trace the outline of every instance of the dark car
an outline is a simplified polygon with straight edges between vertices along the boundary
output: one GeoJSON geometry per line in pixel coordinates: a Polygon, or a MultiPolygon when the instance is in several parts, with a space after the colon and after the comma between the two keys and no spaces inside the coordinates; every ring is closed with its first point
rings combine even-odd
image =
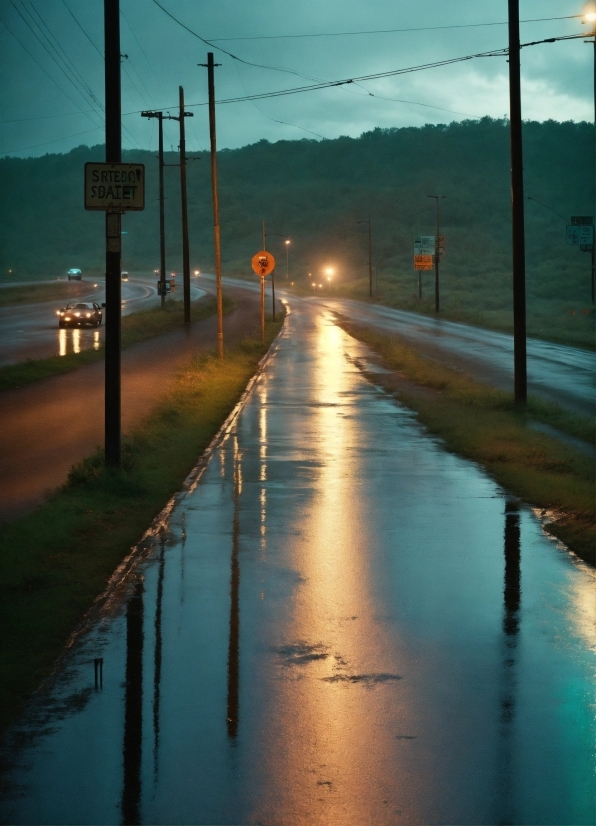
{"type": "Polygon", "coordinates": [[[59,323],[59,328],[88,326],[97,327],[102,323],[102,311],[99,305],[93,301],[88,303],[71,303],[66,305],[66,307],[58,311],[59,323]]]}

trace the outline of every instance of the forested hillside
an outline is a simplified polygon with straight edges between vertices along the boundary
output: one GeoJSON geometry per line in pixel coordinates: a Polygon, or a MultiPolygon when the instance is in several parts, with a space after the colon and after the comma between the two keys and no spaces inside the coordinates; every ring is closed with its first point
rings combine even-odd
{"type": "MultiPolygon", "coordinates": [[[[511,266],[508,121],[488,119],[419,128],[377,129],[356,139],[280,141],[272,145],[266,141],[218,154],[224,274],[248,273],[250,257],[261,245],[261,221],[265,218],[269,231],[291,237],[291,275],[297,281],[332,264],[344,285],[359,290],[367,273],[367,226],[356,222],[372,216],[373,258],[379,273],[379,290],[390,302],[412,306],[417,277],[412,269],[413,235],[434,233],[434,202],[427,194],[446,195],[441,202],[442,230],[447,235],[447,255],[441,272],[445,308],[454,315],[475,316],[506,326],[510,305],[511,266]]],[[[565,244],[565,226],[571,215],[594,214],[594,128],[590,123],[550,122],[524,124],[526,195],[538,200],[526,200],[528,295],[531,314],[539,318],[555,314],[560,322],[590,307],[589,255],[565,244]]],[[[73,265],[96,273],[103,272],[103,215],[83,211],[83,163],[103,159],[103,146],[34,159],[1,159],[1,278],[57,276],[73,265]]],[[[126,152],[123,160],[143,161],[148,168],[147,210],[125,216],[123,267],[131,271],[156,268],[159,260],[157,182],[157,160],[153,152],[126,152]]],[[[210,169],[208,152],[188,164],[191,265],[208,271],[213,267],[210,169]]],[[[166,168],[167,268],[181,269],[179,169],[166,168]]],[[[281,256],[279,276],[285,275],[284,239],[271,235],[269,247],[281,256]]],[[[425,275],[425,294],[430,298],[432,275],[425,275]]],[[[169,152],[166,162],[175,163],[178,156],[169,152]]]]}

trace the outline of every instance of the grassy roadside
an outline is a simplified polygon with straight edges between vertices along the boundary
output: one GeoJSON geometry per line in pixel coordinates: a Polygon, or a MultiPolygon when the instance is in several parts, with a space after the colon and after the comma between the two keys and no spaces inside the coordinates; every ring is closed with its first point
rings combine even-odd
{"type": "Polygon", "coordinates": [[[529,402],[527,412],[516,409],[512,395],[481,383],[423,357],[403,344],[397,337],[383,335],[340,318],[339,323],[347,332],[368,345],[380,356],[385,367],[398,373],[386,378],[375,374],[374,381],[382,384],[417,413],[419,419],[430,431],[443,439],[448,449],[481,464],[497,482],[523,500],[553,516],[546,529],[586,561],[595,566],[595,493],[593,461],[557,439],[528,428],[530,422],[541,422],[593,443],[594,423],[566,413],[555,406],[533,399],[529,402]]]}
{"type": "MultiPolygon", "coordinates": [[[[82,350],[79,354],[69,353],[64,356],[53,356],[42,359],[32,359],[0,368],[0,392],[25,386],[38,380],[62,374],[103,359],[104,355],[104,347],[102,343],[97,350],[82,350]]],[[[174,330],[183,324],[183,302],[168,301],[163,311],[157,307],[131,314],[122,318],[122,348],[174,330]]],[[[216,299],[212,296],[204,296],[191,304],[191,317],[193,322],[202,320],[216,313],[216,299]]],[[[224,313],[230,312],[235,306],[232,299],[223,295],[224,313]]]]}
{"type": "Polygon", "coordinates": [[[283,323],[267,324],[265,346],[259,340],[247,340],[227,351],[223,363],[213,356],[191,359],[179,374],[176,385],[149,418],[125,440],[123,471],[106,471],[99,452],[72,468],[67,484],[34,512],[0,529],[0,731],[13,721],[29,695],[49,672],[70,634],[98,594],[104,590],[108,578],[184,480],[242,394],[259,361],[283,323]]]}

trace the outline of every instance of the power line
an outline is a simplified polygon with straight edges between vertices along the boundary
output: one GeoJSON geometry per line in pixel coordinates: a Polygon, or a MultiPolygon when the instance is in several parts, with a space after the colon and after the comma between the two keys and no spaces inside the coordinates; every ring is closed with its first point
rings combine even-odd
{"type": "MultiPolygon", "coordinates": [[[[377,34],[441,30],[501,26],[507,26],[508,22],[488,22],[486,23],[464,24],[438,26],[403,28],[379,30],[364,30],[344,32],[334,32],[280,35],[264,35],[221,38],[209,38],[210,43],[235,41],[256,40],[291,39],[307,38],[352,36],[377,34]]],[[[566,16],[520,20],[520,23],[540,22],[581,18],[583,15],[570,15],[566,16]]]]}
{"type": "MultiPolygon", "coordinates": [[[[41,70],[73,105],[79,106],[77,102],[67,93],[62,88],[43,66],[15,34],[8,25],[5,20],[1,20],[7,30],[19,44],[28,55],[41,70]]],[[[95,109],[88,111],[84,111],[79,107],[80,113],[85,115],[93,124],[93,120],[89,117],[89,113],[98,114],[95,109]]]]}
{"type": "Polygon", "coordinates": [[[169,17],[180,26],[206,45],[218,50],[235,60],[246,65],[269,70],[291,74],[311,80],[316,79],[300,72],[281,67],[268,66],[245,60],[218,46],[215,46],[212,42],[207,40],[183,23],[156,0],[151,1],[156,5],[169,17]]]}
{"type": "MultiPolygon", "coordinates": [[[[77,92],[89,103],[87,95],[79,88],[80,86],[66,70],[59,60],[59,56],[55,57],[28,20],[23,15],[20,10],[12,0],[11,0],[11,4],[21,19],[29,29],[42,47],[64,75],[74,87],[77,92]]],[[[98,115],[99,113],[94,109],[94,114],[98,115]]]]}

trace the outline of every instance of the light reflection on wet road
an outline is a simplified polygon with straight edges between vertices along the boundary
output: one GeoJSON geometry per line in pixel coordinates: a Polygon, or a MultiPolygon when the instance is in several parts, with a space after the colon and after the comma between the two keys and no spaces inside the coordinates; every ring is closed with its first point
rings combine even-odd
{"type": "Polygon", "coordinates": [[[179,497],[165,533],[158,534],[148,558],[130,573],[96,623],[69,656],[52,692],[33,707],[29,726],[34,735],[6,779],[19,793],[0,806],[1,820],[16,823],[258,823],[267,824],[594,823],[594,572],[545,539],[535,518],[471,464],[446,453],[420,429],[412,415],[363,379],[352,359],[366,357],[366,350],[333,324],[329,315],[301,301],[289,316],[277,350],[195,486],[179,497]],[[93,690],[93,658],[104,658],[103,689],[93,690]]]}
{"type": "MultiPolygon", "coordinates": [[[[80,352],[87,349],[98,349],[104,338],[104,323],[97,329],[89,328],[70,328],[59,330],[55,311],[65,306],[67,299],[30,304],[8,305],[0,308],[0,366],[16,363],[30,358],[34,359],[80,352]]],[[[137,278],[122,284],[122,316],[159,305],[159,299],[154,279],[137,278]]],[[[84,302],[92,301],[100,304],[105,301],[105,290],[103,282],[97,289],[89,283],[89,294],[81,296],[76,300],[84,302]]],[[[192,284],[191,297],[194,301],[206,293],[192,284]]],[[[183,290],[167,299],[181,300],[183,290]]]]}

